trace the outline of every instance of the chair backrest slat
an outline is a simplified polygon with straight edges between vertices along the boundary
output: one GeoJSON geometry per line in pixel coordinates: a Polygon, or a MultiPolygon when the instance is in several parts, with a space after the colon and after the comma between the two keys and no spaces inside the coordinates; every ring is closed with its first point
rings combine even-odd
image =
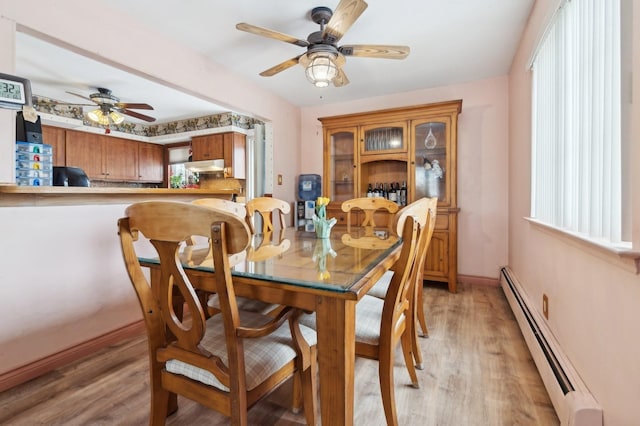
{"type": "Polygon", "coordinates": [[[268,197],[259,197],[249,200],[246,204],[246,213],[248,222],[253,234],[259,232],[255,227],[255,215],[256,213],[260,214],[263,223],[262,228],[262,233],[273,231],[275,229],[274,224],[272,219],[274,212],[278,218],[280,229],[284,229],[286,227],[285,220],[285,215],[289,213],[291,208],[288,202],[276,198],[268,197]]]}
{"type": "Polygon", "coordinates": [[[372,198],[368,197],[366,198],[357,198],[344,201],[341,206],[342,211],[348,213],[347,218],[347,224],[349,228],[351,225],[351,216],[352,210],[357,209],[362,210],[365,216],[363,220],[360,224],[360,226],[368,226],[375,227],[376,225],[374,217],[374,213],[379,210],[382,210],[392,214],[397,212],[399,208],[395,202],[382,198],[372,198]]]}
{"type": "Polygon", "coordinates": [[[418,242],[421,230],[419,222],[412,216],[408,214],[403,221],[403,226],[401,234],[403,240],[401,253],[399,258],[394,265],[394,273],[389,286],[384,302],[381,322],[384,326],[381,331],[381,340],[387,338],[392,338],[392,330],[396,330],[399,323],[405,320],[405,312],[409,307],[408,299],[407,295],[410,287],[412,288],[411,277],[412,270],[418,249],[418,242]]]}

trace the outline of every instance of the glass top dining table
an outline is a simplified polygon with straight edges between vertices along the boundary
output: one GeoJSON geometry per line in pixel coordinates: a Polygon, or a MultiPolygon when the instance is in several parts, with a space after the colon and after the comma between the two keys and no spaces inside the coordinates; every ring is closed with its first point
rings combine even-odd
{"type": "MultiPolygon", "coordinates": [[[[290,228],[263,235],[254,235],[250,245],[246,250],[231,257],[234,290],[237,296],[292,306],[316,313],[318,366],[320,373],[320,403],[322,425],[352,425],[354,410],[355,325],[355,312],[357,303],[375,283],[398,259],[402,243],[399,238],[384,231],[379,231],[369,228],[348,228],[335,226],[329,239],[318,239],[315,234],[290,228]]],[[[186,274],[195,288],[215,288],[212,258],[206,241],[184,247],[179,255],[186,274]]],[[[150,268],[151,286],[159,278],[160,270],[157,258],[140,258],[141,264],[150,268]]]]}
{"type": "MultiPolygon", "coordinates": [[[[346,227],[336,227],[328,239],[317,238],[315,233],[288,228],[270,233],[253,235],[251,242],[246,251],[232,256],[230,260],[233,276],[250,278],[336,292],[354,291],[366,275],[400,246],[402,240],[385,230],[373,230],[369,228],[353,227],[348,231],[346,227]]],[[[205,240],[203,243],[184,247],[179,254],[184,268],[210,272],[213,271],[212,255],[205,240]]],[[[148,263],[158,262],[153,258],[140,259],[148,263]]]]}

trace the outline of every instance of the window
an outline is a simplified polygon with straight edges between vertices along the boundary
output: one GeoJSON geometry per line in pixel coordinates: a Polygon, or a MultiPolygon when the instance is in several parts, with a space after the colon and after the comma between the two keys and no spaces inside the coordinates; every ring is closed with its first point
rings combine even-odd
{"type": "Polygon", "coordinates": [[[197,188],[199,181],[199,174],[186,169],[184,162],[185,163],[191,160],[191,150],[190,145],[187,144],[183,146],[177,146],[168,148],[169,154],[169,188],[197,188]]]}
{"type": "Polygon", "coordinates": [[[531,65],[533,73],[532,116],[532,189],[531,216],[537,220],[578,235],[607,244],[624,245],[631,241],[630,200],[622,192],[623,182],[630,179],[629,167],[623,164],[624,141],[622,133],[622,107],[621,30],[620,0],[570,0],[562,3],[540,44],[531,65]]]}

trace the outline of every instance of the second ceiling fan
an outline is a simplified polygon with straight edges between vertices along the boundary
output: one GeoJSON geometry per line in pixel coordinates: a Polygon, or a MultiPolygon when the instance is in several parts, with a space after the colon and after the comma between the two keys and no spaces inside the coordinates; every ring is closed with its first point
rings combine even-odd
{"type": "MultiPolygon", "coordinates": [[[[126,115],[148,122],[153,122],[156,118],[130,110],[135,109],[153,110],[152,106],[145,103],[128,103],[120,102],[119,98],[115,97],[109,89],[98,87],[96,93],[92,93],[88,97],[83,95],[66,91],[70,94],[92,102],[99,108],[96,111],[92,111],[88,114],[91,119],[101,124],[108,125],[110,121],[119,124],[122,120],[114,120],[114,112],[126,115]]],[[[70,105],[93,106],[93,104],[67,104],[70,105]]]]}
{"type": "Polygon", "coordinates": [[[299,63],[305,68],[307,78],[317,87],[325,87],[332,83],[337,87],[343,86],[350,83],[342,68],[346,61],[346,56],[392,59],[402,59],[406,58],[410,50],[408,46],[383,45],[346,45],[338,46],[337,43],[368,6],[364,0],[341,0],[334,12],[329,7],[314,7],[311,12],[311,19],[320,26],[320,30],[310,34],[305,41],[292,36],[246,23],[240,23],[235,26],[239,30],[282,41],[306,48],[306,52],[283,62],[260,73],[261,76],[272,76],[299,63]]]}

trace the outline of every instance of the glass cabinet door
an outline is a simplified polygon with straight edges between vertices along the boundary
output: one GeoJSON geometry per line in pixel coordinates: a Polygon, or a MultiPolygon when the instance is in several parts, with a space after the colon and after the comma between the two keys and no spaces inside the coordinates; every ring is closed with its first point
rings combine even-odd
{"type": "Polygon", "coordinates": [[[363,134],[361,138],[360,151],[361,155],[380,154],[387,154],[392,153],[407,152],[406,141],[406,122],[388,123],[377,125],[363,126],[363,134]]]}
{"type": "Polygon", "coordinates": [[[329,160],[325,166],[329,168],[325,172],[325,176],[329,176],[329,181],[324,184],[328,190],[325,192],[332,202],[340,202],[348,200],[354,197],[356,185],[355,164],[355,147],[357,128],[345,128],[345,129],[328,130],[328,144],[329,160]]]}
{"type": "Polygon", "coordinates": [[[414,188],[413,200],[425,197],[438,197],[438,205],[450,205],[450,180],[449,175],[451,171],[449,147],[450,135],[450,119],[445,117],[424,121],[416,121],[412,122],[414,142],[414,148],[413,159],[415,163],[414,188]]]}

